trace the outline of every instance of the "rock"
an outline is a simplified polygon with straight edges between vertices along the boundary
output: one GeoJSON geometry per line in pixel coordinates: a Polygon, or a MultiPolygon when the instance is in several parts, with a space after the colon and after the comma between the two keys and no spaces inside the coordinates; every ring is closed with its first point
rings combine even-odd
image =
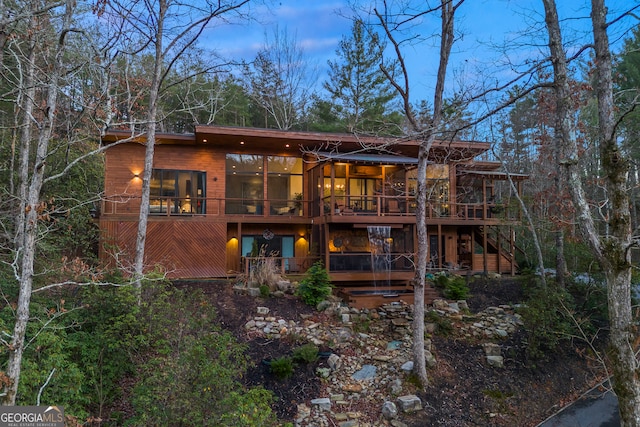
{"type": "Polygon", "coordinates": [[[348,307],[341,306],[336,309],[336,313],[339,317],[340,316],[343,314],[349,314],[350,312],[350,311],[349,307],[348,307]]]}
{"type": "Polygon", "coordinates": [[[318,311],[324,311],[332,305],[332,303],[331,302],[327,300],[322,300],[324,301],[321,301],[317,304],[316,309],[318,311]]]}
{"type": "Polygon", "coordinates": [[[338,427],[355,427],[359,426],[359,425],[358,421],[354,420],[350,420],[348,421],[340,422],[338,425],[338,427]]]}
{"type": "Polygon", "coordinates": [[[386,349],[389,350],[397,350],[402,346],[402,342],[400,341],[395,340],[388,343],[386,349]]]}
{"type": "Polygon", "coordinates": [[[392,381],[390,388],[391,394],[394,395],[399,395],[402,391],[402,381],[400,378],[396,378],[396,379],[392,381]]]}
{"type": "Polygon", "coordinates": [[[245,329],[248,330],[249,330],[256,327],[256,322],[253,320],[249,320],[245,325],[245,329]]]}
{"type": "Polygon", "coordinates": [[[284,293],[285,292],[287,292],[291,287],[291,282],[288,280],[279,280],[276,285],[278,290],[284,293]]]}
{"type": "Polygon", "coordinates": [[[382,414],[385,419],[390,420],[396,418],[398,415],[398,411],[396,406],[394,402],[389,401],[385,401],[382,407],[382,414]]]}
{"type": "Polygon", "coordinates": [[[247,288],[247,290],[246,291],[249,296],[254,297],[258,297],[262,294],[261,293],[259,288],[247,288]]]}
{"type": "Polygon", "coordinates": [[[435,299],[432,304],[434,308],[440,310],[446,309],[450,306],[449,305],[446,300],[440,299],[435,299]]]}
{"type": "Polygon", "coordinates": [[[358,384],[346,384],[342,386],[342,390],[346,392],[353,393],[360,393],[362,390],[362,385],[358,384]]]}
{"type": "Polygon", "coordinates": [[[346,314],[346,313],[341,315],[341,319],[342,323],[349,324],[351,320],[350,318],[350,314],[346,314]]]}
{"type": "Polygon", "coordinates": [[[333,353],[328,357],[327,364],[329,365],[330,369],[335,371],[335,370],[339,369],[341,365],[341,360],[340,358],[337,354],[333,353]]]}
{"type": "Polygon", "coordinates": [[[430,368],[434,368],[437,364],[437,362],[435,357],[430,351],[426,351],[425,349],[425,362],[427,367],[430,368]]]}
{"type": "Polygon", "coordinates": [[[414,362],[412,361],[407,361],[401,366],[401,370],[406,373],[411,373],[413,370],[414,366],[414,362]]]}
{"type": "Polygon", "coordinates": [[[434,333],[436,328],[436,324],[434,323],[428,322],[430,323],[425,323],[425,332],[429,334],[433,334],[434,333]]]}
{"type": "Polygon", "coordinates": [[[371,358],[374,360],[382,362],[387,362],[392,359],[392,357],[387,355],[375,355],[371,358]]]}
{"type": "Polygon", "coordinates": [[[406,413],[410,412],[414,412],[418,411],[422,409],[422,404],[420,398],[415,395],[405,395],[407,396],[402,396],[397,399],[398,405],[402,411],[406,413]]]}
{"type": "Polygon", "coordinates": [[[295,418],[302,420],[309,417],[311,412],[310,408],[304,403],[302,403],[297,406],[297,417],[295,418]]]}
{"type": "Polygon", "coordinates": [[[500,345],[493,343],[483,343],[482,346],[486,356],[501,356],[501,349],[500,345]]]}
{"type": "Polygon", "coordinates": [[[401,318],[403,317],[399,318],[393,318],[391,321],[394,326],[399,327],[409,326],[409,321],[405,318],[401,318]]]}
{"type": "Polygon", "coordinates": [[[502,368],[504,365],[504,361],[502,356],[487,356],[486,358],[489,365],[496,368],[502,368]]]}
{"type": "Polygon", "coordinates": [[[377,369],[376,366],[372,365],[363,365],[361,369],[352,375],[352,379],[359,380],[367,380],[372,379],[375,377],[377,369]]]}
{"type": "Polygon", "coordinates": [[[317,369],[316,367],[316,373],[319,377],[324,378],[329,378],[331,371],[329,368],[318,367],[317,369]]]}
{"type": "Polygon", "coordinates": [[[331,409],[331,402],[329,398],[319,398],[311,400],[311,402],[312,406],[316,406],[320,409],[324,411],[330,411],[331,409]]]}
{"type": "Polygon", "coordinates": [[[460,310],[465,311],[469,311],[469,307],[467,301],[465,300],[458,300],[457,303],[459,307],[460,310]]]}
{"type": "Polygon", "coordinates": [[[391,420],[390,423],[392,427],[406,427],[408,426],[404,423],[398,420],[391,420]]]}

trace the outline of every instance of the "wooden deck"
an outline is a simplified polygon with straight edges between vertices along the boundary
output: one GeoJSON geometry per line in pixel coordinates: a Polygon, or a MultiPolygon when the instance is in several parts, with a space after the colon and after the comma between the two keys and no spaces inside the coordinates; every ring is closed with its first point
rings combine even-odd
{"type": "MultiPolygon", "coordinates": [[[[410,305],[414,303],[414,292],[412,286],[365,286],[363,287],[342,287],[338,289],[337,294],[351,307],[358,309],[373,309],[392,302],[403,302],[410,305]]],[[[433,300],[440,298],[438,291],[434,288],[427,286],[425,289],[425,305],[432,304],[433,300]]]]}

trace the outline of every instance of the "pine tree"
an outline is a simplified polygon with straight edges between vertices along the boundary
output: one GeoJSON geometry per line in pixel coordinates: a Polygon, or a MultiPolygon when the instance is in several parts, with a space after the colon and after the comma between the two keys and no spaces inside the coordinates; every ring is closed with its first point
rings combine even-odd
{"type": "Polygon", "coordinates": [[[323,83],[323,87],[327,90],[334,105],[335,112],[344,126],[343,130],[349,132],[393,133],[393,129],[400,121],[400,115],[390,111],[390,106],[396,95],[391,85],[379,68],[382,59],[385,45],[380,40],[376,33],[368,32],[362,20],[356,20],[353,25],[351,37],[342,39],[336,53],[340,60],[334,61],[328,61],[329,69],[329,78],[323,83]]]}

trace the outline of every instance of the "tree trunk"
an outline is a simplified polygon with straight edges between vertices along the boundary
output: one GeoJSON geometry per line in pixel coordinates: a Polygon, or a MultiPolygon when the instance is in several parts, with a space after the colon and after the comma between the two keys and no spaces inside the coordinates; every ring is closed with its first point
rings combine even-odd
{"type": "MultiPolygon", "coordinates": [[[[142,281],[144,273],[144,262],[148,217],[150,209],[150,183],[152,175],[155,146],[156,123],[159,93],[162,80],[162,73],[164,61],[163,43],[162,42],[164,35],[164,21],[167,7],[166,0],[159,1],[159,10],[157,24],[157,31],[155,35],[155,53],[154,72],[151,83],[149,98],[149,104],[146,123],[146,144],[144,166],[142,177],[142,190],[136,244],[136,253],[134,265],[135,273],[135,286],[141,291],[142,281]]],[[[171,207],[167,206],[168,212],[171,207]]]]}
{"type": "MultiPolygon", "coordinates": [[[[53,131],[62,62],[62,58],[65,50],[65,37],[70,27],[75,5],[73,0],[66,1],[64,21],[55,53],[53,65],[49,70],[44,109],[45,113],[39,127],[38,138],[32,173],[29,178],[28,160],[22,160],[20,176],[22,192],[26,190],[25,198],[21,200],[21,206],[24,206],[24,217],[19,218],[16,243],[19,269],[18,276],[19,293],[13,334],[10,346],[6,374],[10,380],[3,398],[3,405],[15,405],[20,378],[26,331],[30,316],[30,304],[33,282],[35,257],[39,232],[39,224],[41,209],[40,197],[44,179],[49,146],[53,131]]],[[[22,133],[21,148],[21,159],[29,157],[31,133],[26,131],[22,133]]],[[[34,60],[36,44],[34,42],[27,63],[27,73],[33,78],[36,64],[34,60]]],[[[36,98],[24,96],[24,111],[32,111],[36,98]]],[[[25,116],[25,127],[32,127],[33,115],[25,116]]],[[[32,92],[33,84],[27,90],[32,92]]]]}
{"type": "Polygon", "coordinates": [[[419,149],[417,174],[416,227],[417,239],[418,243],[416,276],[414,282],[413,342],[413,349],[412,347],[414,366],[413,371],[418,377],[423,386],[428,385],[428,377],[426,371],[426,365],[424,343],[425,323],[424,325],[425,313],[425,302],[424,298],[427,261],[429,253],[426,220],[427,189],[426,180],[426,170],[428,153],[430,149],[430,145],[422,144],[419,149]]]}
{"type": "Polygon", "coordinates": [[[606,275],[608,307],[610,327],[610,358],[613,364],[613,388],[618,398],[621,427],[640,427],[640,368],[636,359],[634,341],[638,331],[632,320],[631,289],[631,264],[630,251],[632,240],[628,191],[628,162],[617,143],[615,132],[611,55],[607,33],[606,10],[603,0],[592,0],[592,17],[595,57],[594,65],[595,75],[594,87],[596,91],[598,104],[598,139],[605,187],[611,209],[607,235],[600,236],[582,184],[578,160],[578,149],[576,141],[570,137],[569,118],[569,93],[566,55],[562,49],[562,40],[555,0],[543,0],[549,37],[549,45],[554,69],[556,101],[558,105],[557,114],[564,114],[556,121],[556,134],[562,136],[555,142],[561,144],[562,156],[558,162],[565,170],[565,176],[577,213],[577,220],[583,234],[606,275]]]}
{"type": "Polygon", "coordinates": [[[610,326],[610,353],[613,364],[613,388],[618,398],[621,423],[621,427],[640,427],[640,367],[635,353],[636,349],[634,343],[637,336],[637,326],[632,322],[631,277],[632,269],[630,248],[633,237],[629,204],[628,182],[629,178],[629,161],[624,158],[616,137],[613,94],[612,62],[607,30],[605,0],[592,0],[592,10],[591,14],[595,46],[595,86],[598,103],[598,138],[600,142],[600,152],[606,188],[611,202],[610,235],[600,237],[598,247],[593,251],[603,256],[600,261],[607,278],[608,309],[610,326]]]}
{"type": "Polygon", "coordinates": [[[560,229],[555,232],[556,248],[556,283],[558,287],[562,288],[566,288],[567,268],[564,247],[564,231],[560,229]]]}

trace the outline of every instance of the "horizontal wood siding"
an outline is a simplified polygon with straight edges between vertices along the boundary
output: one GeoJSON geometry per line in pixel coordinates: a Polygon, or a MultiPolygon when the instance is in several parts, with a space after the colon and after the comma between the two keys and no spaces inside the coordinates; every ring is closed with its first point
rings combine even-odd
{"type": "MultiPolygon", "coordinates": [[[[103,213],[108,214],[117,212],[123,214],[137,214],[139,210],[139,198],[141,193],[145,146],[138,144],[122,144],[110,148],[106,157],[105,174],[105,194],[108,200],[105,204],[103,213]],[[135,177],[136,173],[140,177],[135,177]]],[[[206,171],[206,197],[211,198],[218,198],[223,199],[225,195],[225,154],[198,146],[172,145],[157,145],[155,149],[154,162],[154,168],[160,169],[206,171]]],[[[217,211],[218,207],[210,206],[217,211]]]]}

